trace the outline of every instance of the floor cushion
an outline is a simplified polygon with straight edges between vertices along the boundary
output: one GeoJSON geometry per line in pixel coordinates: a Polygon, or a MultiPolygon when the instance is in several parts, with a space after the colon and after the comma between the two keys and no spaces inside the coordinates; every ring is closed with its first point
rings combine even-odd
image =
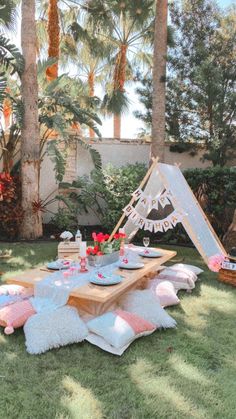
{"type": "Polygon", "coordinates": [[[8,305],[21,301],[28,299],[33,296],[33,288],[26,288],[21,286],[15,285],[2,285],[4,286],[0,286],[0,308],[2,308],[8,305]]]}
{"type": "Polygon", "coordinates": [[[172,282],[168,281],[160,281],[155,279],[150,281],[149,280],[148,289],[150,289],[157,296],[162,307],[166,307],[176,305],[180,303],[180,301],[178,297],[177,296],[176,291],[172,282]]]}
{"type": "Polygon", "coordinates": [[[192,272],[196,275],[198,275],[204,272],[202,269],[194,265],[192,265],[179,263],[171,266],[172,269],[180,270],[184,270],[192,272]]]}
{"type": "Polygon", "coordinates": [[[81,319],[75,307],[64,306],[53,311],[47,312],[47,311],[36,314],[27,320],[24,326],[24,331],[26,340],[25,344],[28,353],[33,354],[41,354],[53,348],[58,348],[66,345],[83,341],[88,334],[88,330],[85,323],[81,319]]]}
{"type": "Polygon", "coordinates": [[[0,286],[0,296],[2,295],[17,296],[21,296],[23,300],[23,298],[30,298],[32,295],[33,297],[33,288],[24,287],[19,285],[11,284],[5,284],[0,286]]]}
{"type": "Polygon", "coordinates": [[[4,330],[5,334],[11,334],[14,332],[14,328],[18,328],[23,326],[28,318],[35,314],[35,311],[32,305],[29,300],[22,300],[24,301],[17,302],[0,309],[0,322],[1,326],[6,324],[6,326],[4,330]]]}
{"type": "Polygon", "coordinates": [[[104,338],[94,333],[90,332],[86,338],[84,339],[87,341],[93,345],[94,345],[107,352],[112,353],[110,354],[121,356],[130,345],[132,343],[131,341],[126,345],[122,346],[124,347],[116,348],[108,343],[104,338]]]}
{"type": "Polygon", "coordinates": [[[172,328],[176,326],[176,321],[162,308],[160,303],[156,297],[151,290],[147,289],[148,290],[138,290],[132,291],[126,294],[121,298],[120,303],[121,308],[126,311],[130,312],[152,323],[157,327],[162,328],[172,328]]]}
{"type": "Polygon", "coordinates": [[[175,270],[171,268],[167,268],[163,270],[156,276],[156,280],[163,281],[168,281],[172,282],[176,291],[178,291],[182,289],[188,290],[190,291],[195,288],[195,282],[192,278],[193,273],[188,273],[183,271],[175,270]]]}
{"type": "Polygon", "coordinates": [[[129,344],[134,340],[139,337],[150,334],[156,330],[156,326],[148,321],[145,320],[134,314],[127,312],[118,309],[112,312],[106,313],[91,320],[86,324],[90,332],[94,333],[99,336],[101,336],[104,340],[117,349],[129,344]]]}

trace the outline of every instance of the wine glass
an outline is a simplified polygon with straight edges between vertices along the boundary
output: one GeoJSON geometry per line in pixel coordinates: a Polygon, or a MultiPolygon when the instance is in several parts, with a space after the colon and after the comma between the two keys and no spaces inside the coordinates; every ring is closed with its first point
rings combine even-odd
{"type": "Polygon", "coordinates": [[[102,263],[102,257],[97,255],[94,255],[94,265],[96,269],[97,273],[96,271],[97,276],[99,272],[99,268],[101,267],[102,263]]]}
{"type": "Polygon", "coordinates": [[[146,249],[149,245],[150,243],[150,241],[149,237],[144,237],[143,239],[143,243],[146,249]]]}

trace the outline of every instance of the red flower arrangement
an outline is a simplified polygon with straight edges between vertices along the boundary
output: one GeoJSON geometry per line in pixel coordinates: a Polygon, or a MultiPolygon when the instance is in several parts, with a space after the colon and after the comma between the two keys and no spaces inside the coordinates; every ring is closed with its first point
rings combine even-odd
{"type": "Polygon", "coordinates": [[[94,246],[92,247],[88,247],[87,250],[87,256],[92,255],[92,256],[96,255],[101,256],[105,254],[108,254],[113,252],[119,250],[121,241],[127,236],[123,233],[116,233],[113,238],[113,242],[108,242],[110,235],[108,234],[102,234],[104,233],[100,232],[97,234],[93,231],[92,236],[92,237],[94,241],[94,246]]]}

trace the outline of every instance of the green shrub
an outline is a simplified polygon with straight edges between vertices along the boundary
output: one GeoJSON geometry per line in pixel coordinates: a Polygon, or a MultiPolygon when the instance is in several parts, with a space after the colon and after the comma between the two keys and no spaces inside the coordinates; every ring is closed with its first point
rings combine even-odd
{"type": "Polygon", "coordinates": [[[61,232],[65,230],[68,230],[75,233],[77,225],[78,224],[76,215],[70,210],[66,208],[59,208],[58,212],[55,214],[50,223],[55,227],[55,231],[57,232],[61,232]]]}
{"type": "Polygon", "coordinates": [[[204,169],[189,169],[184,172],[185,177],[202,207],[207,215],[218,235],[221,237],[225,234],[232,220],[233,213],[236,205],[236,168],[221,167],[217,166],[216,167],[204,169]]]}
{"type": "Polygon", "coordinates": [[[23,217],[23,211],[21,205],[21,184],[19,176],[12,176],[7,173],[0,173],[0,225],[1,239],[3,237],[12,239],[18,237],[20,225],[23,217]]]}
{"type": "MultiPolygon", "coordinates": [[[[78,212],[81,214],[90,210],[97,216],[103,228],[109,231],[111,231],[122,214],[122,210],[129,202],[131,198],[131,195],[138,186],[145,175],[147,169],[144,164],[137,163],[127,165],[120,168],[116,168],[111,165],[109,165],[101,171],[102,170],[96,170],[92,171],[90,178],[86,177],[82,177],[80,178],[72,184],[73,190],[69,195],[69,201],[64,199],[62,200],[70,206],[70,202],[73,205],[77,205],[78,212]],[[74,192],[75,187],[80,192],[74,192]]],[[[68,189],[68,184],[63,185],[68,189]]]]}

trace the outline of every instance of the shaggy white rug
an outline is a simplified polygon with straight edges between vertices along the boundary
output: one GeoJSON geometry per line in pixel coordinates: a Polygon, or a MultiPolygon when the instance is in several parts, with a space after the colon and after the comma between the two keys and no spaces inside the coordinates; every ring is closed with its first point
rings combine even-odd
{"type": "Polygon", "coordinates": [[[31,354],[40,354],[45,352],[48,350],[69,344],[80,342],[88,335],[88,331],[87,327],[78,314],[77,310],[74,308],[69,306],[65,306],[50,312],[41,312],[30,317],[24,325],[24,330],[26,341],[25,343],[27,351],[31,354]]]}

